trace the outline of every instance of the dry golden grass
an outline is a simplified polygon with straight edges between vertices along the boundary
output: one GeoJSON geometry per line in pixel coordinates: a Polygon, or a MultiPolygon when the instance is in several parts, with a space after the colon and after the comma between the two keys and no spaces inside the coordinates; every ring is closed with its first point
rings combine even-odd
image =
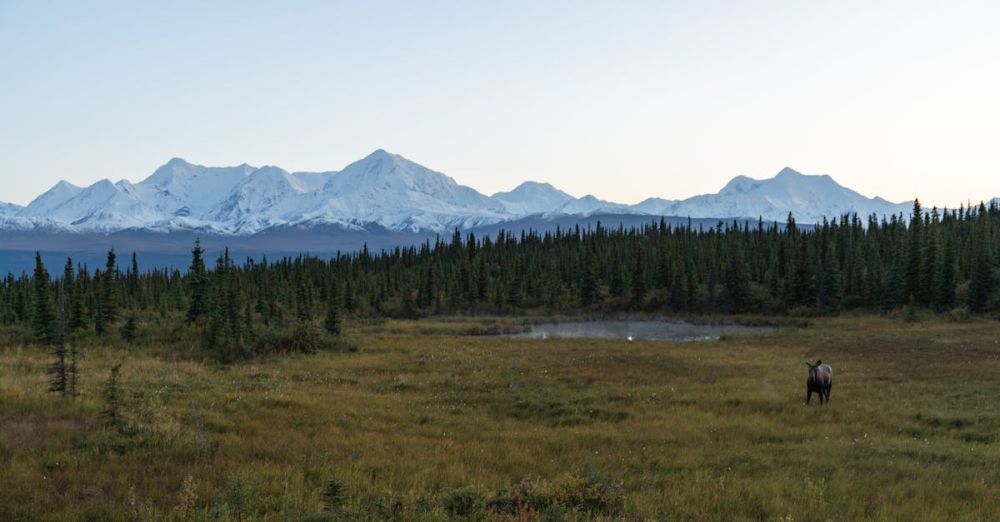
{"type": "Polygon", "coordinates": [[[45,391],[49,356],[40,348],[6,347],[0,355],[0,520],[133,519],[407,519],[694,519],[890,520],[997,519],[1000,513],[1000,322],[904,322],[888,318],[842,317],[765,336],[732,336],[717,342],[679,343],[510,339],[455,335],[514,321],[450,320],[351,325],[348,334],[361,348],[357,353],[304,355],[223,366],[170,357],[159,349],[88,348],[82,365],[83,395],[75,401],[63,401],[45,391]],[[124,360],[121,379],[129,422],[125,434],[102,427],[100,390],[114,361],[124,360]],[[805,407],[805,361],[821,358],[836,369],[831,405],[805,407]],[[500,504],[522,490],[543,506],[505,511],[500,504]],[[341,495],[323,496],[333,478],[341,495]]]}

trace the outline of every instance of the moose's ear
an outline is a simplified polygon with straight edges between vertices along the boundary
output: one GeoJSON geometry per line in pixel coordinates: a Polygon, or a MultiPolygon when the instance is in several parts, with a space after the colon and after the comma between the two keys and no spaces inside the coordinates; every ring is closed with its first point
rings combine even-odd
{"type": "Polygon", "coordinates": [[[805,365],[808,367],[812,368],[813,365],[808,362],[805,362],[805,365]]]}
{"type": "Polygon", "coordinates": [[[821,360],[817,360],[816,365],[817,366],[821,365],[822,363],[822,361],[821,360]]]}

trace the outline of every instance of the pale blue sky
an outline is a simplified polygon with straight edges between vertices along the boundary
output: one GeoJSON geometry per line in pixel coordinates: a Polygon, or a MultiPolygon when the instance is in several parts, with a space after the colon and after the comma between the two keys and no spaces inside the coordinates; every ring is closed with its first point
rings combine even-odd
{"type": "Polygon", "coordinates": [[[83,186],[101,178],[140,180],[174,155],[206,165],[274,164],[290,170],[335,170],[379,147],[399,153],[486,193],[508,189],[527,179],[548,181],[579,197],[588,193],[629,204],[651,196],[674,198],[716,191],[732,176],[771,177],[786,165],[807,173],[825,173],[865,194],[946,204],[1000,195],[1000,2],[979,2],[750,2],[419,1],[391,2],[211,1],[117,2],[0,0],[0,200],[24,204],[62,178],[83,186]]]}

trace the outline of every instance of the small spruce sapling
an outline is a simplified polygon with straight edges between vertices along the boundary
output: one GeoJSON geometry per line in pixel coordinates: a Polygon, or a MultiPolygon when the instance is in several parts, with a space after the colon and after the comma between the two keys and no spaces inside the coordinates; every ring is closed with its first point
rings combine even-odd
{"type": "Polygon", "coordinates": [[[131,312],[123,326],[120,328],[119,333],[120,337],[127,343],[131,343],[138,338],[138,326],[135,312],[131,312]]]}
{"type": "Polygon", "coordinates": [[[116,363],[111,369],[109,377],[104,386],[103,393],[103,397],[105,404],[105,408],[100,412],[107,426],[121,430],[122,422],[121,414],[122,402],[118,382],[119,373],[122,363],[116,363]]]}
{"type": "Polygon", "coordinates": [[[328,334],[338,337],[342,334],[342,323],[338,306],[334,303],[330,303],[327,310],[327,314],[324,322],[324,326],[328,334]]]}

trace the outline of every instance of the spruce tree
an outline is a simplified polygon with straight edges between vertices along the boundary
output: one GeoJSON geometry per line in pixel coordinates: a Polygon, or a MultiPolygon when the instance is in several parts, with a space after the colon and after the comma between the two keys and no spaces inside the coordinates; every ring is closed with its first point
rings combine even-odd
{"type": "Polygon", "coordinates": [[[204,250],[200,246],[200,240],[196,240],[194,249],[192,251],[192,261],[188,273],[188,286],[190,290],[190,299],[187,314],[187,321],[193,321],[209,312],[208,295],[208,286],[209,282],[203,257],[204,250]]]}
{"type": "Polygon", "coordinates": [[[668,309],[675,312],[679,312],[687,309],[687,305],[686,290],[687,276],[685,272],[685,264],[680,261],[675,261],[675,267],[671,272],[671,279],[667,302],[668,309]]]}
{"type": "Polygon", "coordinates": [[[944,247],[943,256],[939,268],[939,273],[937,279],[938,286],[936,296],[936,304],[938,309],[943,310],[949,309],[955,305],[956,273],[956,257],[955,240],[949,236],[945,243],[944,247]]]}
{"type": "Polygon", "coordinates": [[[127,281],[128,297],[131,305],[135,306],[135,301],[137,300],[139,291],[139,277],[137,259],[137,254],[133,250],[131,261],[131,266],[127,276],[127,281]]]}
{"type": "Polygon", "coordinates": [[[126,321],[120,329],[119,332],[120,337],[127,343],[131,343],[137,339],[138,335],[138,327],[136,314],[133,310],[127,317],[126,321]]]}
{"type": "Polygon", "coordinates": [[[229,323],[229,315],[224,308],[224,301],[221,299],[213,299],[213,304],[210,315],[210,322],[206,334],[206,341],[209,349],[211,349],[218,359],[225,361],[232,361],[230,348],[232,344],[231,331],[229,323]]]}
{"type": "Polygon", "coordinates": [[[919,200],[915,200],[907,235],[909,242],[906,263],[906,272],[904,300],[918,299],[921,294],[921,282],[922,274],[921,269],[923,257],[922,253],[924,244],[923,213],[919,200]]]}
{"type": "Polygon", "coordinates": [[[227,248],[223,255],[217,259],[216,268],[211,280],[213,289],[211,303],[209,328],[205,333],[206,345],[220,361],[230,362],[247,355],[245,342],[246,340],[243,327],[245,319],[242,315],[243,308],[239,304],[240,295],[236,275],[237,270],[229,256],[227,248]]]}
{"type": "Polygon", "coordinates": [[[72,297],[75,293],[75,279],[73,263],[71,258],[67,256],[67,260],[64,269],[62,281],[61,290],[65,295],[67,306],[67,319],[68,317],[68,311],[72,306],[68,304],[72,301],[72,297]]]}
{"type": "Polygon", "coordinates": [[[815,278],[815,260],[808,242],[804,236],[799,241],[800,245],[796,259],[795,271],[793,280],[791,303],[796,306],[814,307],[817,301],[817,288],[815,278]]]}
{"type": "Polygon", "coordinates": [[[930,307],[935,305],[939,290],[938,279],[940,275],[939,260],[940,245],[938,219],[936,207],[932,212],[930,221],[925,219],[924,233],[920,271],[921,276],[918,287],[917,300],[921,305],[930,307]]]}
{"type": "Polygon", "coordinates": [[[968,299],[967,303],[970,311],[974,313],[981,313],[985,311],[992,291],[992,268],[990,260],[989,230],[986,215],[982,212],[977,218],[973,249],[974,249],[971,266],[968,299]]]}
{"type": "Polygon", "coordinates": [[[302,280],[297,287],[296,296],[296,317],[299,323],[304,323],[312,320],[312,303],[310,287],[302,280]]]}
{"type": "Polygon", "coordinates": [[[818,277],[819,293],[819,302],[826,312],[834,311],[839,309],[843,295],[841,278],[841,274],[836,257],[833,252],[833,246],[828,244],[825,249],[821,264],[822,270],[820,277],[818,277]]]}
{"type": "Polygon", "coordinates": [[[646,269],[643,251],[637,242],[633,250],[633,264],[631,276],[631,306],[636,307],[642,305],[647,293],[646,269]]]}
{"type": "Polygon", "coordinates": [[[68,387],[68,392],[70,397],[78,397],[79,376],[78,371],[79,351],[75,343],[71,343],[69,351],[69,359],[68,374],[69,378],[68,387]]]}
{"type": "Polygon", "coordinates": [[[580,295],[581,304],[586,307],[595,304],[599,299],[599,286],[596,264],[594,258],[594,254],[585,255],[583,271],[583,278],[580,286],[581,290],[580,295]]]}
{"type": "Polygon", "coordinates": [[[729,259],[725,275],[725,300],[726,306],[731,313],[742,313],[748,310],[750,297],[749,286],[750,275],[739,244],[737,243],[729,253],[729,259]]]}
{"type": "Polygon", "coordinates": [[[95,271],[94,284],[94,289],[91,295],[91,308],[93,311],[93,320],[95,333],[99,336],[103,336],[106,332],[108,327],[101,312],[101,302],[103,293],[102,289],[105,284],[103,273],[99,269],[95,271]]]}
{"type": "Polygon", "coordinates": [[[56,333],[54,324],[55,316],[50,294],[51,283],[49,274],[42,261],[39,252],[35,253],[35,267],[33,277],[33,298],[32,327],[34,336],[37,342],[51,345],[55,340],[56,333]]]}
{"type": "Polygon", "coordinates": [[[102,396],[104,401],[104,408],[101,412],[101,416],[105,419],[105,424],[109,427],[122,430],[122,400],[118,382],[121,363],[116,363],[111,369],[108,380],[106,381],[102,392],[102,396]]]}
{"type": "Polygon", "coordinates": [[[100,335],[106,334],[118,317],[118,295],[116,290],[117,274],[116,255],[113,248],[107,254],[106,268],[102,275],[101,287],[101,292],[97,314],[99,318],[97,332],[100,335]]]}
{"type": "Polygon", "coordinates": [[[413,292],[407,289],[402,292],[401,301],[401,309],[400,311],[403,318],[410,319],[417,319],[418,315],[415,296],[414,296],[413,292]]]}
{"type": "Polygon", "coordinates": [[[83,273],[74,280],[73,290],[69,295],[69,328],[70,332],[76,332],[85,328],[88,325],[86,305],[86,290],[85,285],[87,274],[83,273]]]}
{"type": "Polygon", "coordinates": [[[57,316],[55,322],[55,332],[53,338],[53,352],[54,360],[49,369],[49,391],[54,392],[65,398],[69,390],[69,373],[67,365],[67,351],[66,347],[67,335],[66,304],[66,297],[63,282],[59,286],[59,300],[57,308],[57,316]]]}
{"type": "Polygon", "coordinates": [[[335,302],[331,301],[327,307],[327,312],[324,323],[324,326],[328,334],[338,337],[342,334],[342,325],[339,308],[335,302]]]}
{"type": "Polygon", "coordinates": [[[890,244],[890,256],[886,262],[887,268],[887,274],[883,282],[882,293],[880,297],[880,303],[883,310],[888,311],[899,305],[905,297],[905,263],[897,248],[893,248],[890,244]]]}

